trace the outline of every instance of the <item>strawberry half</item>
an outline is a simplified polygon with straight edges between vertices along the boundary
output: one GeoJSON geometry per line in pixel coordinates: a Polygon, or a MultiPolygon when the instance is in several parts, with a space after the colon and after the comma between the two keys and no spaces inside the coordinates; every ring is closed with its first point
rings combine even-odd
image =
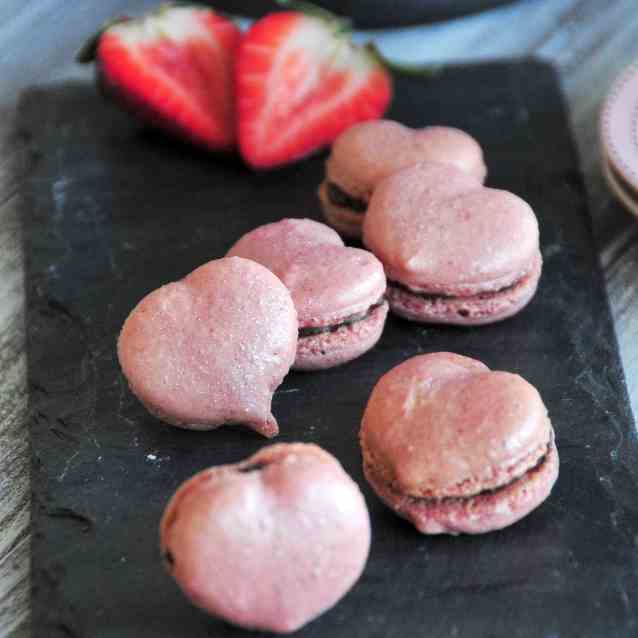
{"type": "Polygon", "coordinates": [[[312,16],[299,12],[290,11],[271,14],[256,22],[245,35],[240,45],[236,69],[237,113],[240,151],[246,162],[256,168],[271,168],[295,161],[332,142],[340,133],[357,122],[382,117],[392,97],[392,82],[388,72],[371,49],[353,44],[340,21],[312,16]]]}
{"type": "Polygon", "coordinates": [[[232,148],[237,140],[234,107],[234,62],[241,35],[239,29],[230,21],[210,9],[178,6],[162,6],[157,10],[139,19],[120,19],[107,26],[78,56],[79,61],[98,60],[98,82],[116,102],[146,122],[208,149],[223,150],[232,148]]]}

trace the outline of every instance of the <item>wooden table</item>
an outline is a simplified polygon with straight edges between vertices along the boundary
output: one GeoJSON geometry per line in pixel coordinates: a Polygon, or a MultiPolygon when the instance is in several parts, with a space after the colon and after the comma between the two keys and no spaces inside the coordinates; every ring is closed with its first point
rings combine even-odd
{"type": "MultiPolygon", "coordinates": [[[[484,59],[505,56],[535,55],[553,61],[560,71],[587,180],[595,230],[634,413],[638,403],[638,222],[613,201],[604,183],[598,161],[597,116],[601,101],[617,73],[638,55],[638,14],[634,0],[523,0],[505,8],[444,24],[371,33],[385,55],[396,62],[415,63],[484,59]]],[[[158,2],[115,0],[97,3],[61,3],[54,0],[4,0],[0,8],[0,183],[0,636],[29,636],[29,470],[23,312],[24,295],[20,216],[20,184],[27,168],[20,141],[13,132],[12,111],[21,90],[33,84],[88,77],[88,71],[73,64],[74,49],[107,17],[124,12],[140,12],[158,2]]],[[[551,140],[546,141],[551,154],[551,140]]]]}

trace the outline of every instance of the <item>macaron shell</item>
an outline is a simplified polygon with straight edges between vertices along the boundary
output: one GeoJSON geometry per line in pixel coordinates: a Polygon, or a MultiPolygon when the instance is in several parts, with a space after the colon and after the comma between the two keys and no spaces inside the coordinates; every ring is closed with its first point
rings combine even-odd
{"type": "Polygon", "coordinates": [[[172,498],[162,519],[160,530],[162,551],[168,558],[170,571],[182,589],[195,604],[215,615],[246,628],[288,633],[296,630],[332,606],[351,588],[362,572],[370,548],[370,522],[363,495],[335,458],[314,445],[293,444],[267,447],[242,463],[205,470],[185,483],[172,498]]]}
{"type": "Polygon", "coordinates": [[[280,278],[289,261],[293,260],[301,253],[309,248],[321,246],[344,246],[343,241],[335,230],[319,222],[309,219],[285,218],[279,221],[263,225],[254,229],[243,236],[228,251],[227,256],[238,256],[255,261],[267,267],[280,278]]]}
{"type": "Polygon", "coordinates": [[[371,311],[370,315],[364,319],[341,327],[338,330],[300,338],[298,342],[297,353],[293,369],[308,371],[325,369],[344,364],[359,357],[375,346],[382,334],[388,311],[388,306],[387,302],[371,311]]]}
{"type": "Polygon", "coordinates": [[[377,258],[368,251],[346,247],[335,231],[322,224],[308,220],[294,220],[290,219],[256,229],[241,239],[230,250],[228,254],[256,260],[276,274],[290,291],[297,310],[300,327],[333,325],[347,316],[365,311],[380,299],[387,287],[383,267],[377,258]]]}
{"type": "Polygon", "coordinates": [[[197,269],[181,281],[166,285],[147,295],[130,314],[123,327],[118,342],[119,361],[132,391],[151,412],[171,424],[191,429],[210,429],[226,423],[240,423],[249,425],[266,436],[274,436],[278,430],[277,422],[270,411],[273,391],[280,383],[294,361],[298,326],[294,306],[288,290],[270,271],[254,262],[238,258],[214,260],[197,269]]]}
{"type": "Polygon", "coordinates": [[[381,120],[359,124],[350,128],[335,141],[326,165],[326,177],[354,197],[359,197],[367,201],[380,181],[399,170],[419,162],[428,161],[450,164],[466,172],[482,182],[487,174],[480,145],[468,134],[456,128],[434,126],[421,129],[411,129],[395,121],[381,120]]]}
{"type": "Polygon", "coordinates": [[[538,254],[539,238],[538,223],[532,210],[526,202],[511,193],[483,187],[478,181],[451,167],[429,163],[404,169],[380,183],[371,200],[364,222],[363,242],[384,264],[388,278],[425,292],[461,296],[468,296],[509,286],[530,271],[538,254]]]}
{"type": "Polygon", "coordinates": [[[464,326],[485,325],[506,319],[520,312],[533,298],[537,289],[542,267],[542,258],[539,251],[536,262],[531,271],[512,286],[500,291],[484,293],[468,297],[421,297],[394,286],[389,286],[386,295],[393,313],[406,319],[423,323],[459,325],[464,326]]]}
{"type": "Polygon", "coordinates": [[[365,311],[382,297],[386,289],[386,279],[382,264],[371,252],[362,249],[325,246],[320,248],[309,249],[291,263],[281,278],[290,291],[299,316],[299,327],[333,325],[345,317],[365,311]]]}
{"type": "Polygon", "coordinates": [[[378,479],[372,467],[364,465],[365,476],[379,497],[400,516],[407,519],[423,534],[480,534],[504,528],[520,520],[540,505],[550,494],[559,474],[559,459],[556,447],[552,444],[543,463],[508,485],[495,491],[489,491],[468,499],[419,500],[399,493],[378,479]]]}
{"type": "Polygon", "coordinates": [[[444,353],[415,357],[401,364],[382,377],[373,391],[364,414],[360,435],[364,458],[376,471],[380,479],[405,495],[432,498],[472,496],[484,490],[497,488],[531,468],[546,451],[551,430],[545,407],[536,389],[520,376],[506,372],[492,372],[476,362],[459,360],[456,356],[444,353]]]}

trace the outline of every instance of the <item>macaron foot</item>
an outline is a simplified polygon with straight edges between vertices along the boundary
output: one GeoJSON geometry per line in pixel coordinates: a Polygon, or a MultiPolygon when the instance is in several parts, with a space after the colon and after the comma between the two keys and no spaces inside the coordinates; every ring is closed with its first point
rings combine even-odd
{"type": "Polygon", "coordinates": [[[386,300],[374,308],[363,319],[343,325],[336,330],[299,338],[296,357],[293,369],[303,371],[321,370],[344,364],[357,358],[375,346],[382,334],[389,307],[386,300]]]}

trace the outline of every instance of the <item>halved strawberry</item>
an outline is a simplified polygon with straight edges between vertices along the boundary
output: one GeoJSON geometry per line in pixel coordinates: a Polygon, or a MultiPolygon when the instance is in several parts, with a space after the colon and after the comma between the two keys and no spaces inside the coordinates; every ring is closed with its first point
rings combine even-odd
{"type": "Polygon", "coordinates": [[[220,150],[233,148],[236,138],[234,87],[234,61],[241,34],[232,22],[209,9],[184,6],[164,6],[139,19],[120,19],[109,25],[77,56],[81,62],[96,58],[98,63],[98,79],[101,85],[119,104],[149,123],[209,149],[220,150]]]}
{"type": "Polygon", "coordinates": [[[344,130],[357,122],[382,117],[393,95],[390,75],[371,49],[353,44],[340,21],[311,16],[300,12],[289,11],[271,14],[256,22],[245,35],[240,45],[236,69],[237,110],[240,151],[246,162],[256,168],[269,168],[292,162],[330,143],[344,130]]]}

